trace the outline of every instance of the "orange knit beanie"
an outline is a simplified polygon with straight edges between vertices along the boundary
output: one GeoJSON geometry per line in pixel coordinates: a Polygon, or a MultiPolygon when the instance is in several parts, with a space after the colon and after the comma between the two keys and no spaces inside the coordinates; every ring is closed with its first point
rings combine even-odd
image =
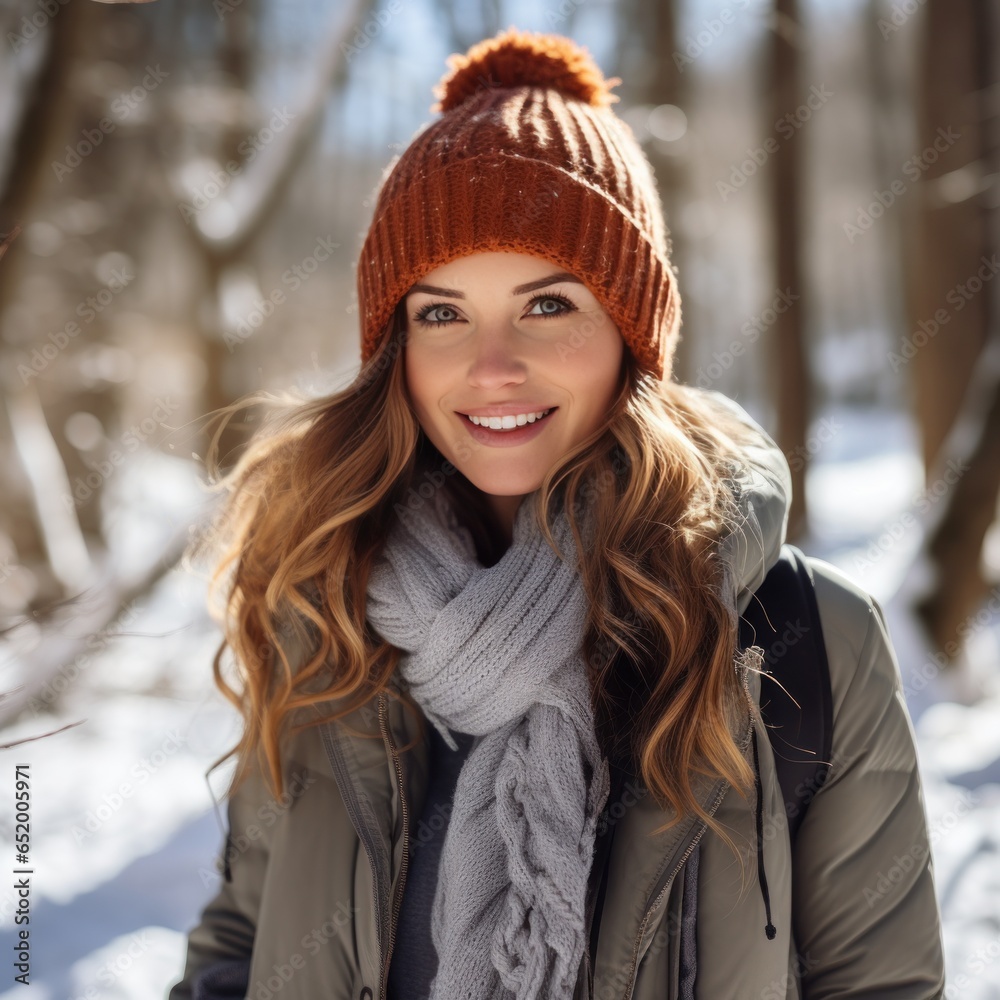
{"type": "Polygon", "coordinates": [[[608,106],[619,98],[609,92],[621,79],[605,79],[587,50],[562,35],[525,33],[512,28],[447,59],[451,69],[434,89],[442,116],[425,127],[385,170],[371,224],[356,264],[363,364],[378,350],[386,322],[411,286],[432,269],[458,257],[484,251],[512,251],[534,254],[581,277],[614,321],[640,365],[661,379],[669,374],[679,333],[680,305],[661,204],[650,164],[630,129],[608,106]]]}

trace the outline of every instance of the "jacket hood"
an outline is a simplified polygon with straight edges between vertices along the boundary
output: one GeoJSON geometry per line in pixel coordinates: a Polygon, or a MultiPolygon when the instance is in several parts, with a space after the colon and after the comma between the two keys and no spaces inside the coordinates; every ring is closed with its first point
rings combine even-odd
{"type": "MultiPolygon", "coordinates": [[[[786,538],[792,487],[790,469],[785,455],[763,428],[735,401],[714,390],[706,390],[706,396],[756,432],[757,442],[743,446],[744,464],[732,481],[741,520],[721,544],[722,554],[727,563],[730,594],[734,592],[737,614],[742,615],[754,594],[777,561],[786,538]]],[[[751,727],[755,797],[755,827],[758,886],[766,913],[765,937],[772,940],[777,934],[771,916],[770,896],[764,862],[762,830],[763,816],[763,795],[756,727],[751,727]]],[[[758,675],[749,674],[754,700],[759,702],[760,686],[758,675]]]]}
{"type": "Polygon", "coordinates": [[[767,573],[776,563],[786,536],[792,489],[790,468],[783,452],[763,428],[741,405],[716,390],[704,390],[706,397],[756,432],[759,441],[743,448],[745,459],[744,466],[734,480],[737,502],[743,521],[722,542],[722,551],[730,566],[736,589],[736,608],[740,615],[745,610],[754,591],[762,584],[767,573]]]}

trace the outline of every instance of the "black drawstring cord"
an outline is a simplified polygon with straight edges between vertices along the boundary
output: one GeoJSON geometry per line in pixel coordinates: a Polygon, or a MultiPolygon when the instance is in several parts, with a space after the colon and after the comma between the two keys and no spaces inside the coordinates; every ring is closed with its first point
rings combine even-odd
{"type": "Polygon", "coordinates": [[[758,878],[765,909],[767,921],[765,932],[768,939],[774,939],[776,935],[776,929],[772,923],[771,916],[769,894],[764,865],[762,834],[763,825],[762,806],[762,786],[760,772],[756,728],[752,732],[754,765],[755,769],[756,803],[756,831],[758,878]]]}

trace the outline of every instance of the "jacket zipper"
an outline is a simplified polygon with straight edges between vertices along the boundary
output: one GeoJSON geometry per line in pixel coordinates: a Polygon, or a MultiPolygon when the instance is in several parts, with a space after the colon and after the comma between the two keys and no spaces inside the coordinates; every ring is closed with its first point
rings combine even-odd
{"type": "MultiPolygon", "coordinates": [[[[653,902],[646,910],[633,949],[632,962],[623,1000],[630,1000],[634,989],[637,966],[637,956],[649,917],[650,913],[656,909],[664,896],[669,890],[676,875],[695,848],[707,828],[707,824],[703,822],[688,845],[684,853],[668,876],[667,880],[653,902]]],[[[709,816],[713,816],[728,788],[728,783],[723,782],[719,788],[709,811],[709,816]]]]}
{"type": "MultiPolygon", "coordinates": [[[[366,820],[359,811],[354,796],[346,794],[342,797],[354,826],[358,833],[374,876],[372,891],[373,912],[376,920],[376,932],[380,941],[384,936],[383,913],[379,904],[378,885],[378,867],[376,863],[375,848],[370,845],[366,820]]],[[[329,727],[323,727],[322,737],[326,751],[336,778],[343,788],[350,787],[350,775],[340,773],[341,769],[338,765],[340,757],[329,732],[329,727]]]]}
{"type": "Polygon", "coordinates": [[[408,867],[408,833],[407,810],[401,770],[398,760],[398,755],[390,733],[384,708],[386,704],[385,696],[383,692],[379,697],[379,716],[384,740],[389,751],[397,781],[402,815],[403,847],[399,877],[393,900],[389,923],[387,949],[384,957],[379,989],[379,1000],[384,1000],[388,975],[394,944],[395,933],[408,867]]]}
{"type": "MultiPolygon", "coordinates": [[[[665,883],[657,894],[651,905],[646,908],[633,949],[632,962],[623,1000],[631,1000],[635,984],[638,953],[650,914],[657,909],[665,894],[669,891],[675,877],[699,842],[707,828],[707,823],[703,821],[682,855],[670,873],[665,883]]],[[[720,780],[708,813],[709,819],[714,815],[730,786],[728,781],[720,780]]],[[[749,717],[749,725],[740,745],[741,751],[745,751],[749,744],[753,727],[752,717],[749,717]]],[[[749,691],[744,677],[743,687],[749,699],[749,691]]]]}

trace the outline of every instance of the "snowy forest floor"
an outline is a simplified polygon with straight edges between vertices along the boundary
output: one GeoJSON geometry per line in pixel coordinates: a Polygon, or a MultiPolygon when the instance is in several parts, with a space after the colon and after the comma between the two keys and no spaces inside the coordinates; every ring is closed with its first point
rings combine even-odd
{"type": "MultiPolygon", "coordinates": [[[[223,835],[223,794],[231,771],[228,763],[212,772],[209,781],[221,808],[215,812],[205,775],[212,762],[237,740],[240,718],[213,685],[211,665],[220,635],[204,609],[204,581],[176,568],[134,607],[127,625],[93,649],[91,659],[65,673],[69,681],[56,710],[26,716],[4,733],[4,743],[85,719],[82,725],[6,750],[5,795],[12,804],[15,763],[31,765],[31,982],[27,990],[6,975],[0,1000],[153,1000],[164,997],[183,970],[186,934],[221,881],[215,866],[223,835]]],[[[917,558],[923,534],[906,515],[922,487],[922,474],[905,417],[840,408],[824,415],[840,423],[840,431],[814,454],[808,483],[811,535],[799,544],[807,553],[835,564],[876,597],[885,608],[918,741],[938,892],[944,916],[949,997],[1000,1000],[1000,615],[971,620],[966,655],[957,672],[938,669],[905,605],[926,576],[917,558]]],[[[114,537],[123,569],[167,524],[180,524],[206,501],[190,464],[149,452],[119,476],[113,501],[114,537]]],[[[10,970],[18,931],[13,919],[17,902],[12,875],[0,896],[0,949],[10,970]]],[[[0,677],[0,691],[17,684],[16,649],[0,677]]],[[[4,808],[0,815],[4,842],[13,843],[13,808],[4,808]]]]}

